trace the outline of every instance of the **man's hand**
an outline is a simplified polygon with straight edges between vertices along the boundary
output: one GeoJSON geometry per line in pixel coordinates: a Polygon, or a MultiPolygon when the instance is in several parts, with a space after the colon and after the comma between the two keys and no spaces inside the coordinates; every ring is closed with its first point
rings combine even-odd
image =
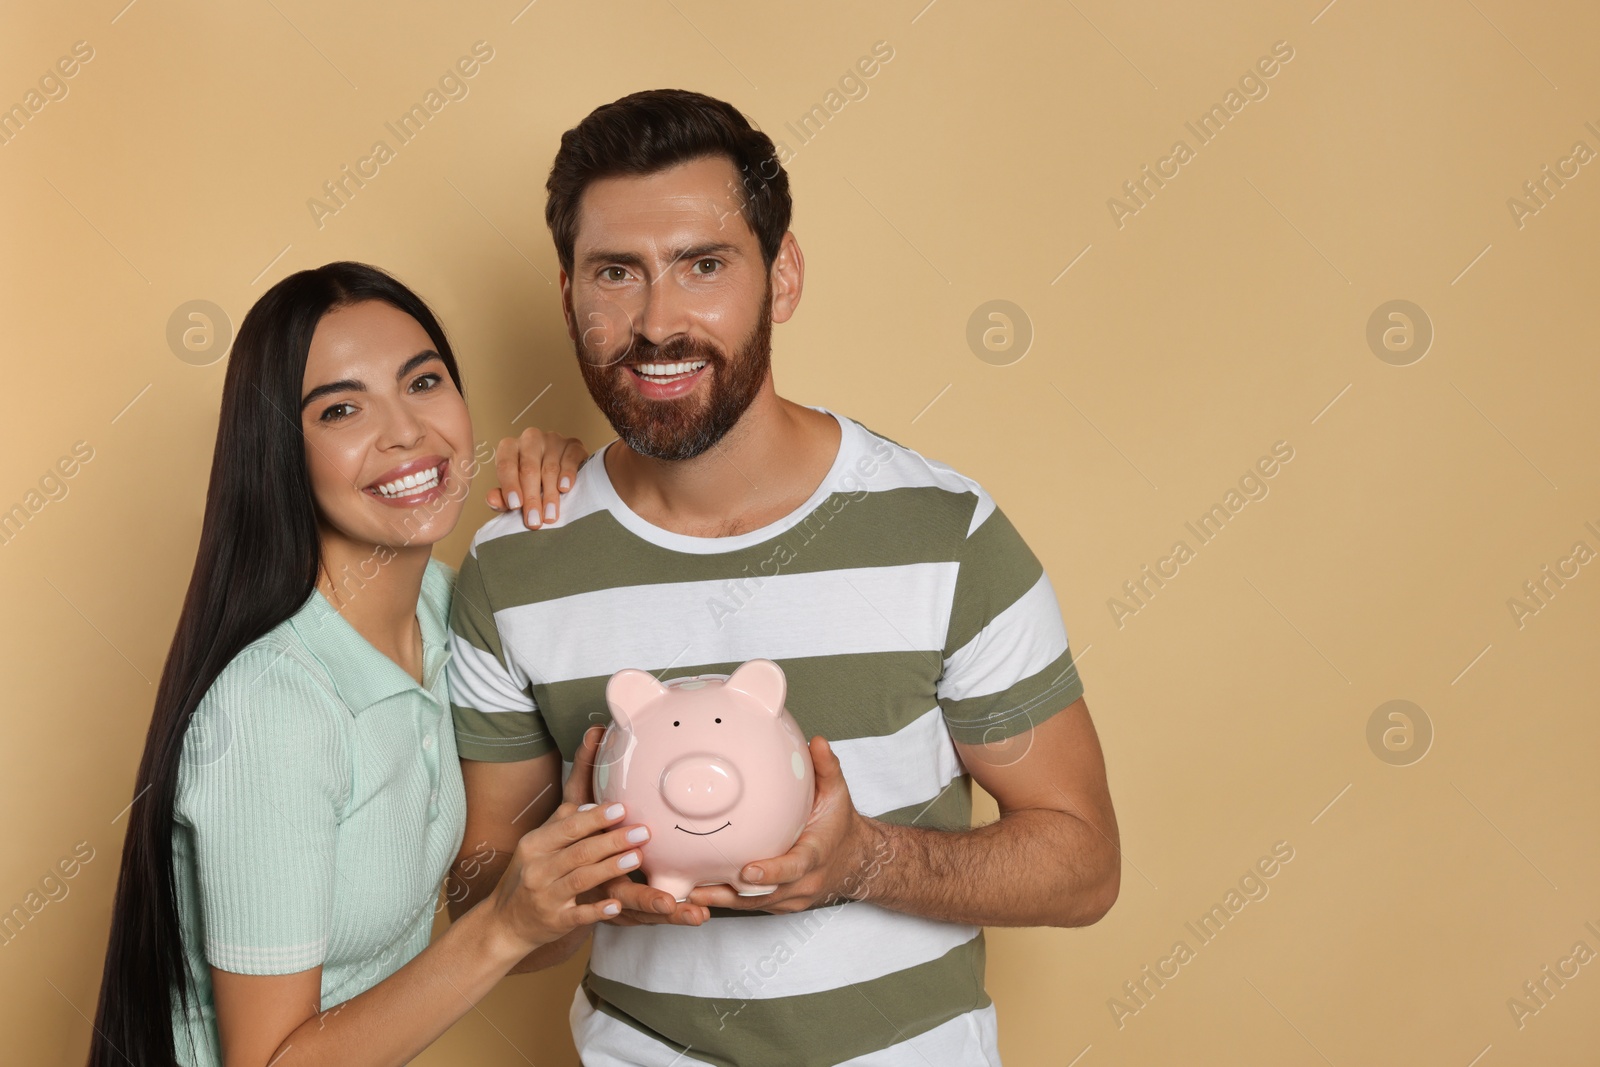
{"type": "MultiPolygon", "coordinates": [[[[623,910],[616,916],[602,921],[617,926],[664,924],[699,926],[709,919],[709,910],[692,902],[679,903],[671,894],[634,881],[625,875],[613,879],[579,896],[578,901],[585,904],[613,898],[621,904],[623,910]]],[[[584,734],[563,790],[563,802],[586,806],[593,805],[592,784],[593,766],[605,728],[593,725],[584,734]]]]}
{"type": "MultiPolygon", "coordinates": [[[[782,856],[748,863],[740,874],[745,881],[760,885],[776,884],[773,894],[762,896],[740,896],[730,885],[700,886],[690,891],[689,904],[784,913],[799,912],[819,903],[830,904],[843,899],[857,899],[868,896],[863,875],[881,852],[873,821],[857,813],[839,763],[827,741],[819,736],[811,739],[810,746],[815,772],[816,789],[812,813],[794,846],[782,856]]],[[[622,898],[608,886],[602,886],[612,897],[622,898]]]]}

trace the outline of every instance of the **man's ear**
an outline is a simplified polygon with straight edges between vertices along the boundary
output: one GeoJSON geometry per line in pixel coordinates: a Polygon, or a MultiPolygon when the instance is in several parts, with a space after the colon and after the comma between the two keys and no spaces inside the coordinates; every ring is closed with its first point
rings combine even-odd
{"type": "Polygon", "coordinates": [[[568,334],[570,340],[576,342],[578,338],[575,313],[572,306],[571,281],[566,271],[563,267],[559,273],[559,282],[561,293],[561,304],[568,334]]]}
{"type": "Polygon", "coordinates": [[[774,324],[786,322],[794,313],[800,300],[804,278],[804,260],[797,240],[791,231],[786,231],[770,270],[771,304],[771,319],[774,324]]]}

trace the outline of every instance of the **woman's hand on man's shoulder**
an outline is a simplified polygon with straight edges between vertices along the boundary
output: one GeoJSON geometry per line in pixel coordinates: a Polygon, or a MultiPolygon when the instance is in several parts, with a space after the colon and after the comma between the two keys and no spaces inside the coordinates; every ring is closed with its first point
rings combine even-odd
{"type": "Polygon", "coordinates": [[[496,473],[499,484],[488,493],[488,504],[496,511],[521,510],[526,527],[536,529],[559,518],[560,499],[571,487],[588,452],[581,440],[530,426],[517,436],[502,439],[496,449],[496,473]]]}

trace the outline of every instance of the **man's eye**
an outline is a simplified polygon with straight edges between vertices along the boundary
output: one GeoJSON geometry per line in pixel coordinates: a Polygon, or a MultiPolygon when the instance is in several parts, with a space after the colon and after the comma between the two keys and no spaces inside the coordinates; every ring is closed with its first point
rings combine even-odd
{"type": "Polygon", "coordinates": [[[715,270],[720,264],[720,261],[714,258],[707,257],[696,261],[695,267],[697,268],[697,273],[708,273],[715,270]],[[709,263],[711,266],[706,272],[698,271],[698,268],[709,263]]]}
{"type": "Polygon", "coordinates": [[[425,391],[430,390],[438,386],[442,380],[438,374],[434,373],[429,373],[420,376],[411,383],[411,387],[412,391],[425,391]]]}
{"type": "Polygon", "coordinates": [[[616,266],[603,268],[602,273],[602,277],[608,281],[623,281],[626,274],[626,269],[616,266]]]}
{"type": "Polygon", "coordinates": [[[347,402],[341,402],[328,407],[319,417],[320,421],[326,422],[337,421],[346,417],[354,411],[354,406],[347,402]]]}

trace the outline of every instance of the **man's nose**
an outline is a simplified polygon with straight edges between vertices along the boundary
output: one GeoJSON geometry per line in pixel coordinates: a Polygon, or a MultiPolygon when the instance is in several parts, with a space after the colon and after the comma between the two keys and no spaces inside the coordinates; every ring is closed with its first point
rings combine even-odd
{"type": "Polygon", "coordinates": [[[654,279],[644,292],[644,302],[635,319],[635,330],[645,341],[658,346],[675,335],[688,332],[687,296],[673,273],[667,272],[654,279]]]}

